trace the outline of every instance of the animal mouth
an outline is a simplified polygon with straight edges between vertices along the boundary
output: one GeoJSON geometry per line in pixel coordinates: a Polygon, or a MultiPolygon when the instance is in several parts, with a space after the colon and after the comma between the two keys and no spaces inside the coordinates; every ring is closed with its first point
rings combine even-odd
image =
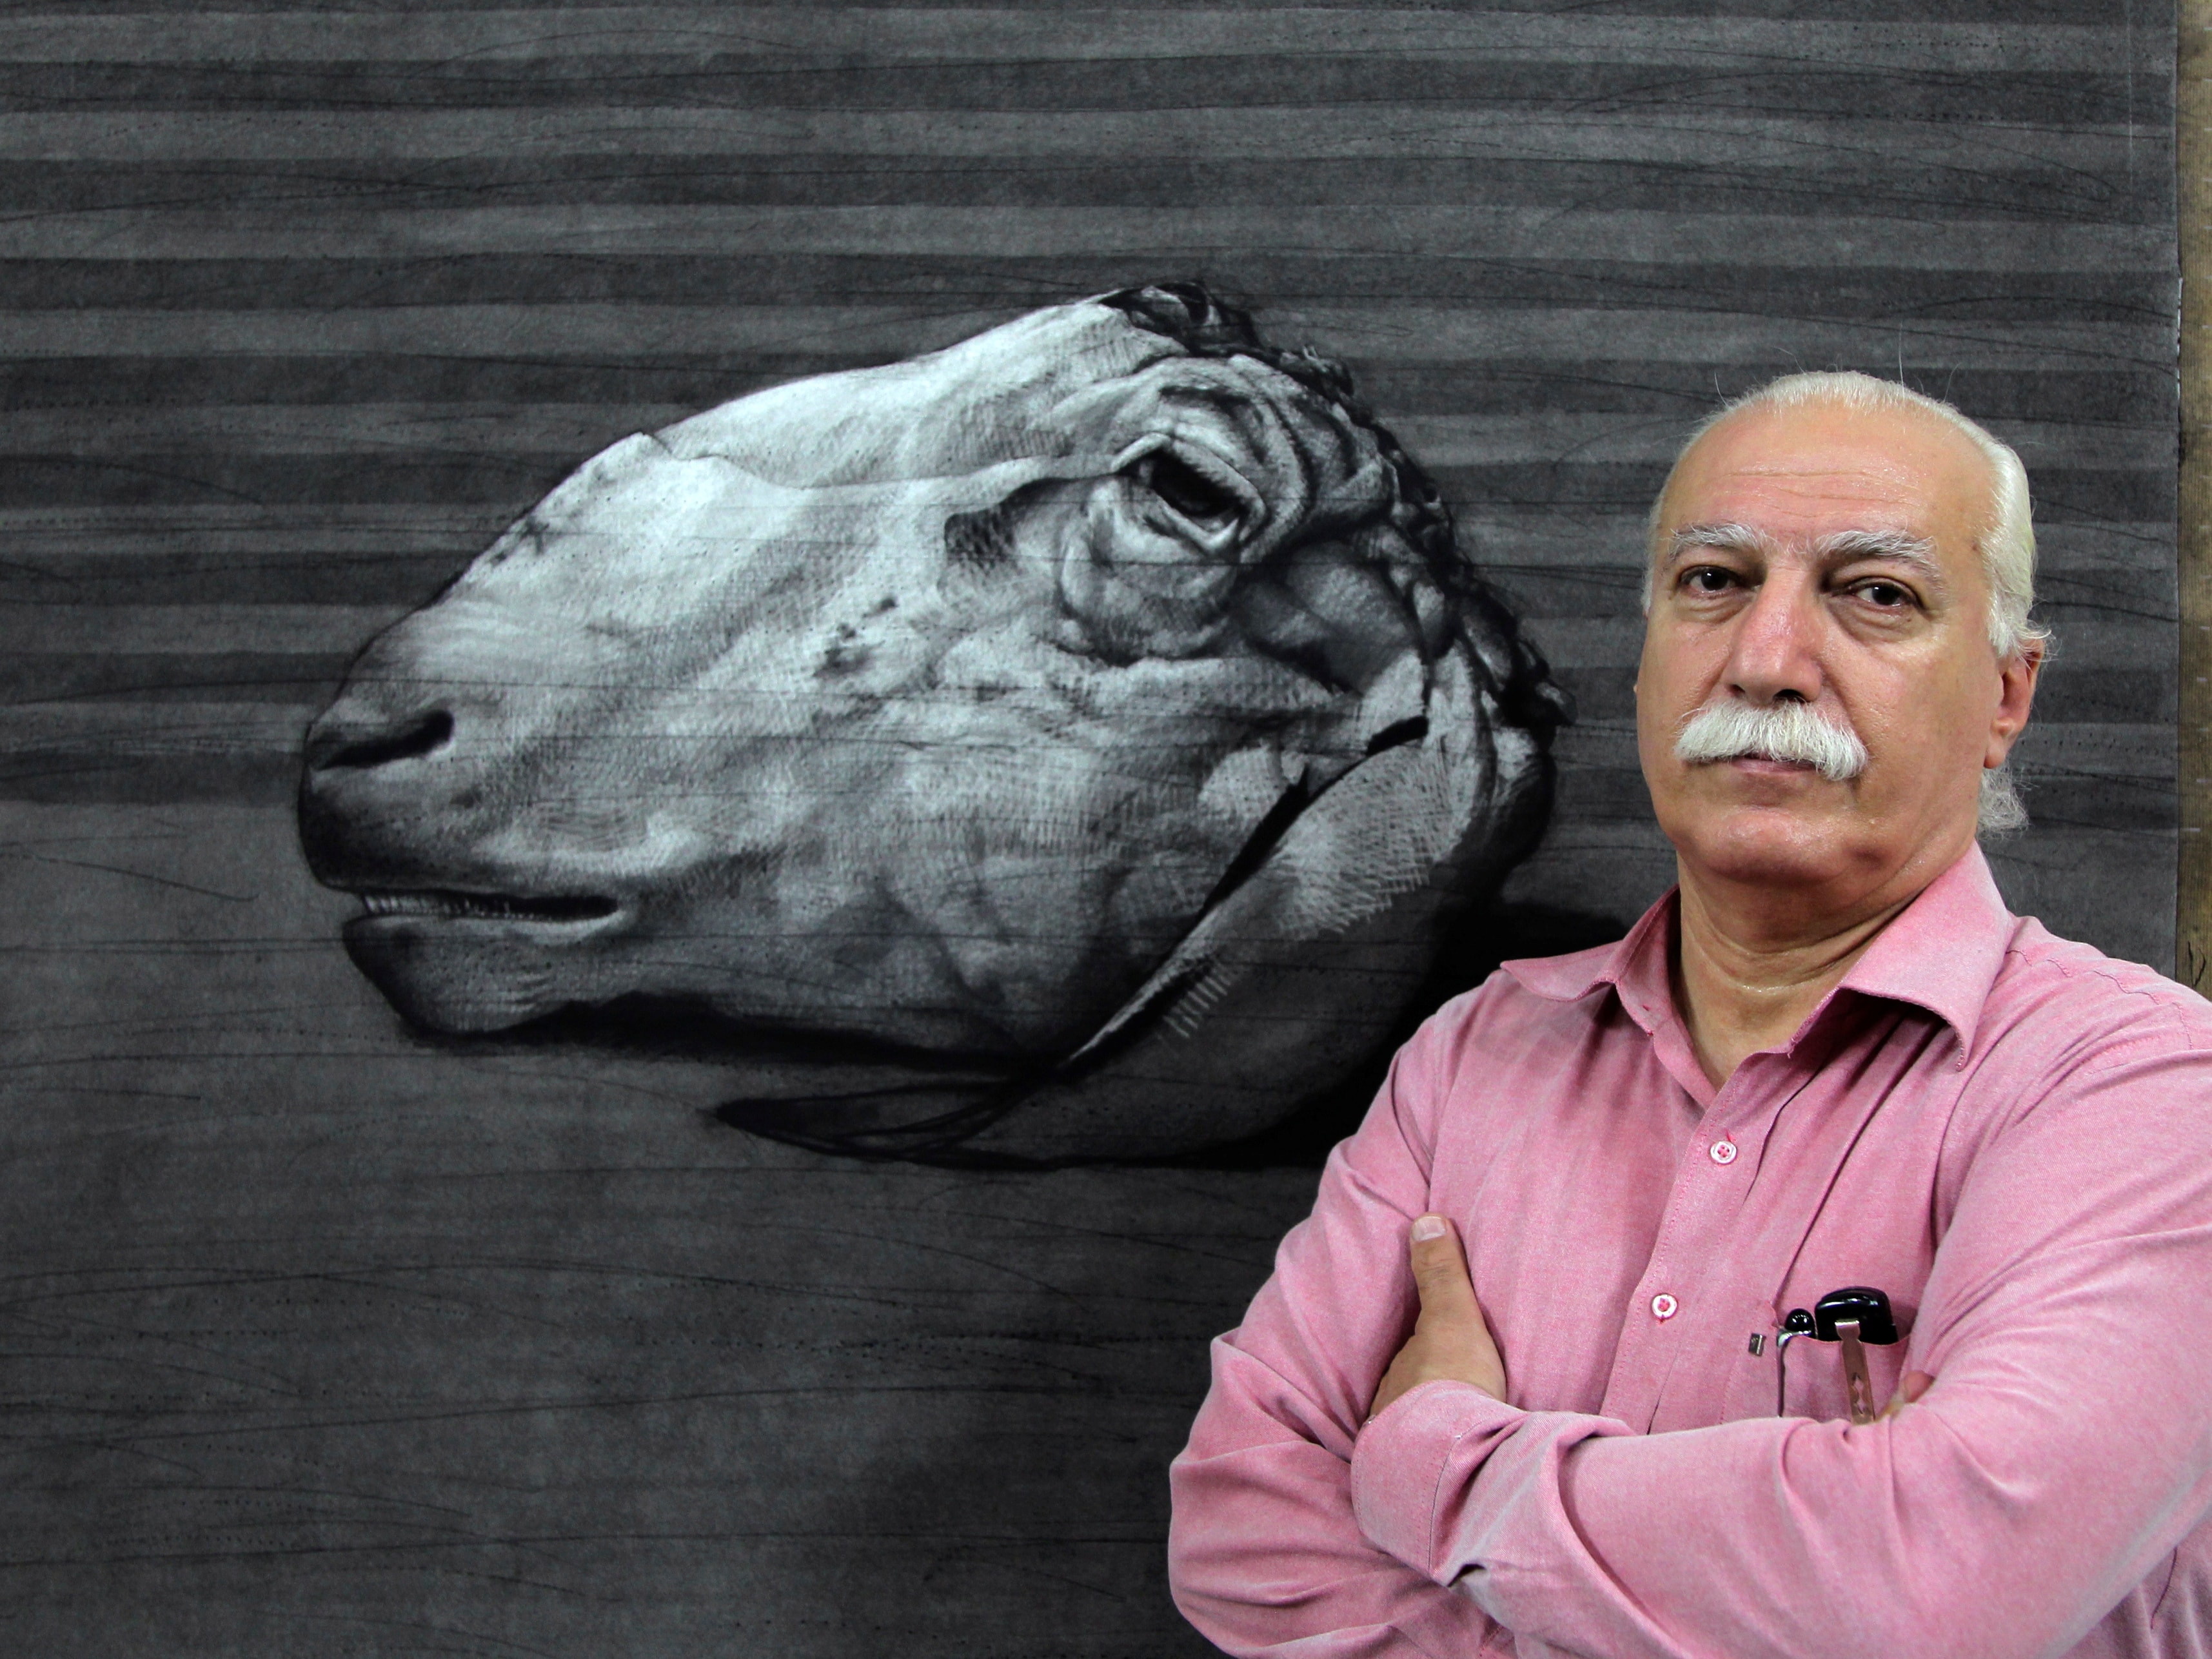
{"type": "Polygon", "coordinates": [[[398,890],[363,890],[356,894],[364,905],[364,920],[393,917],[416,917],[444,920],[481,920],[553,923],[574,923],[602,920],[615,915],[621,907],[615,900],[596,896],[556,896],[532,897],[436,889],[398,890]]]}

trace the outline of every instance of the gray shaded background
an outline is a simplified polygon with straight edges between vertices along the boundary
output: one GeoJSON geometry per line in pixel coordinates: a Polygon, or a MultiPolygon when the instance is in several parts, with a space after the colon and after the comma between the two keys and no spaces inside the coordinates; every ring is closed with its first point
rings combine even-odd
{"type": "Polygon", "coordinates": [[[1629,740],[1638,515],[1681,428],[1720,395],[1798,365],[1900,370],[2020,444],[2039,492],[2049,612],[2063,640],[2025,752],[2039,827],[2000,860],[2008,895],[2061,930],[2165,967],[2172,940],[2173,309],[2169,7],[2118,0],[1674,5],[714,10],[202,13],[180,7],[0,15],[0,775],[7,1355],[0,1449],[0,1643],[37,1653],[1154,1655],[1200,1650],[1164,1601],[1163,1470],[1204,1387],[1204,1338],[1233,1322],[1315,1177],[1282,1148],[1231,1166],[994,1176],[846,1164],[751,1141],[704,1116],[732,1075],[711,1061],[428,1044],[404,1034],[337,946],[344,902],[307,881],[289,822],[297,735],[362,639],[423,598],[588,451],[779,377],[906,356],[1050,301],[1161,276],[1197,276],[1351,362],[1370,400],[1455,499],[1468,537],[1579,697],[1552,837],[1511,887],[1531,932],[1623,923],[1666,882],[1629,740]]]}

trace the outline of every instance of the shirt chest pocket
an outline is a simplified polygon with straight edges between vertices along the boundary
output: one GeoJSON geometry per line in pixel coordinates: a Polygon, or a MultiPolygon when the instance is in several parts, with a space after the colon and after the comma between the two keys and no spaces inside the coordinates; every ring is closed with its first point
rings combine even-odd
{"type": "MultiPolygon", "coordinates": [[[[1725,1407],[1729,1419],[1779,1415],[1823,1420],[1849,1420],[1850,1408],[1843,1343],[1820,1340],[1809,1334],[1794,1336],[1784,1346],[1773,1307],[1762,1303],[1747,1304],[1741,1316],[1751,1335],[1739,1352],[1725,1407]]],[[[1862,1343],[1874,1408],[1879,1412],[1895,1395],[1906,1366],[1910,1314],[1899,1310],[1898,1318],[1907,1327],[1897,1342],[1881,1345],[1862,1343]]],[[[1802,1302],[1789,1302],[1784,1307],[1807,1305],[1802,1302]]]]}
{"type": "MultiPolygon", "coordinates": [[[[1778,1338],[1769,1338],[1770,1384],[1778,1372],[1780,1415],[1820,1419],[1849,1419],[1850,1409],[1844,1345],[1802,1334],[1782,1347],[1778,1338]]],[[[1901,1340],[1887,1345],[1861,1344],[1860,1350],[1865,1359],[1873,1408],[1878,1412],[1895,1396],[1904,1371],[1907,1344],[1901,1340]]],[[[1771,1387],[1765,1409],[1774,1412],[1778,1399],[1771,1387]]]]}
{"type": "MultiPolygon", "coordinates": [[[[1886,1214],[1881,1193],[1867,1190],[1864,1170],[1847,1168],[1809,1227],[1781,1285],[1756,1309],[1754,1328],[1763,1329],[1762,1358],[1754,1364],[1765,1383],[1755,1401],[1737,1397],[1747,1415],[1780,1415],[1818,1420],[1848,1421],[1852,1414],[1844,1343],[1800,1334],[1783,1346],[1781,1325],[1786,1315],[1810,1319],[1827,1297],[1871,1287],[1887,1305],[1898,1340],[1887,1343],[1861,1342],[1872,1409],[1878,1413],[1894,1397],[1908,1365],[1912,1328],[1932,1258],[1931,1242],[1916,1230],[1879,1223],[1886,1214]]],[[[1889,1195],[1890,1208],[1924,1218],[1926,1206],[1916,1192],[1905,1206],[1889,1195]]],[[[1854,1304],[1849,1299],[1829,1304],[1829,1318],[1853,1316],[1854,1304]]]]}

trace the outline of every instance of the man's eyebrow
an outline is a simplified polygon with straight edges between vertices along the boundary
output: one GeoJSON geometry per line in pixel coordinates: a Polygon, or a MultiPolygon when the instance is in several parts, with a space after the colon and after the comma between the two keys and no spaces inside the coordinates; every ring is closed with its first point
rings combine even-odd
{"type": "Polygon", "coordinates": [[[1765,537],[1752,527],[1738,522],[1716,522],[1686,525],[1676,529],[1669,538],[1663,561],[1670,563],[1691,550],[1705,549],[1752,554],[1767,551],[1771,544],[1765,537]]]}
{"type": "Polygon", "coordinates": [[[1936,557],[1933,540],[1899,530],[1851,530],[1825,538],[1814,545],[1815,554],[1826,564],[1864,558],[1884,559],[1910,567],[1928,579],[1941,582],[1943,575],[1936,557]]]}

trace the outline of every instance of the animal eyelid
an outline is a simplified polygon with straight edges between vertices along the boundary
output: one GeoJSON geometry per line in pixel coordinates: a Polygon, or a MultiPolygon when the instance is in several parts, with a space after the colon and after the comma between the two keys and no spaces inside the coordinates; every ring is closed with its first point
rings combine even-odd
{"type": "Polygon", "coordinates": [[[1166,433],[1154,433],[1126,447],[1113,465],[1112,471],[1127,476],[1144,477],[1148,463],[1156,467],[1164,462],[1202,479],[1206,485],[1231,499],[1248,526],[1255,527],[1268,516],[1264,495],[1232,465],[1201,444],[1179,441],[1166,433]]]}
{"type": "Polygon", "coordinates": [[[1193,520],[1243,516],[1245,504],[1213,478],[1167,448],[1152,452],[1139,465],[1139,471],[1149,487],[1173,509],[1193,520]]]}

